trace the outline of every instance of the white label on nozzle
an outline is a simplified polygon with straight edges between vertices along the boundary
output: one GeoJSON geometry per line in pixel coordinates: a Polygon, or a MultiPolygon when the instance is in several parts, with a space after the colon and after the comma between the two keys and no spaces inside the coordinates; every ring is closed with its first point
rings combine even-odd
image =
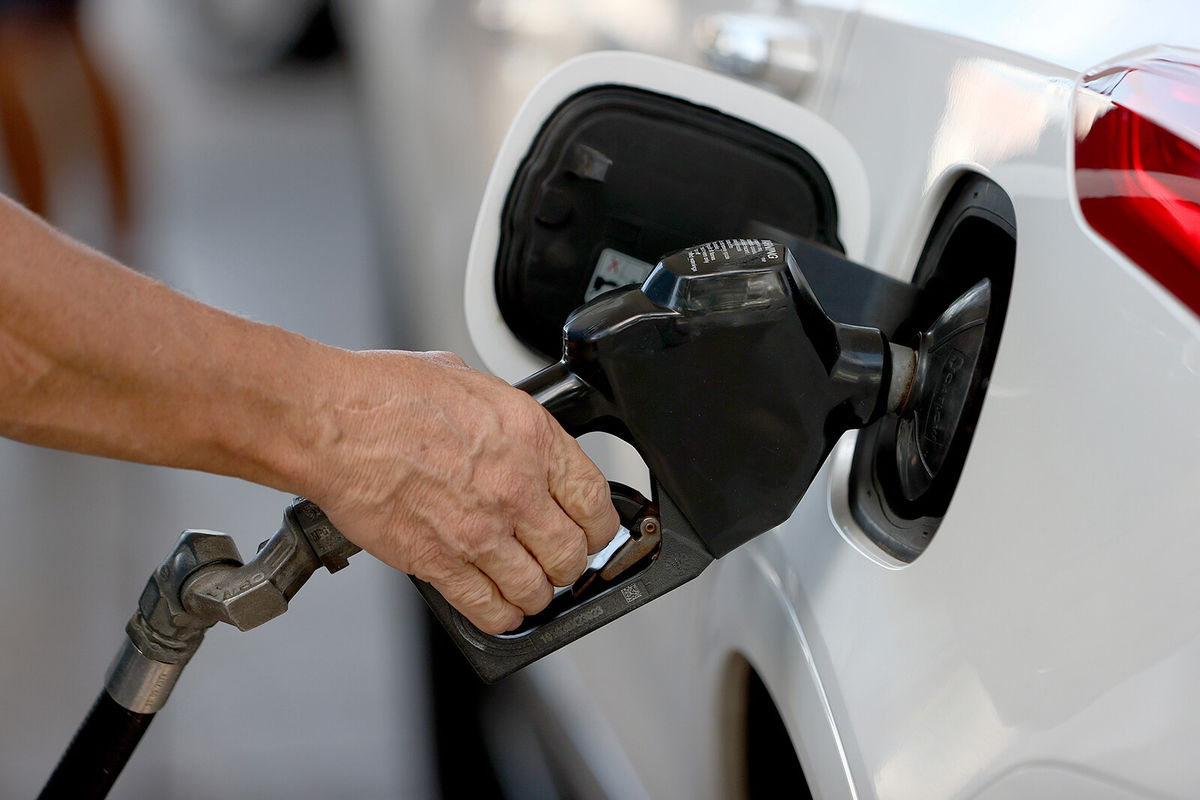
{"type": "Polygon", "coordinates": [[[776,243],[765,239],[727,239],[718,240],[700,245],[687,251],[686,255],[691,273],[710,273],[730,264],[745,266],[745,258],[756,255],[759,263],[766,263],[779,258],[776,243]],[[701,270],[703,266],[711,268],[701,270]]]}
{"type": "Polygon", "coordinates": [[[642,283],[654,266],[611,248],[605,248],[601,253],[584,296],[585,302],[605,292],[624,286],[642,283]]]}

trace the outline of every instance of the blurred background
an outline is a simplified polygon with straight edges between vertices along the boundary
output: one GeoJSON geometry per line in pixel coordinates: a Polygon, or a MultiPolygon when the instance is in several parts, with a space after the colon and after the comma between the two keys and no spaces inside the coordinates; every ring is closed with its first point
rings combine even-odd
{"type": "MultiPolygon", "coordinates": [[[[0,187],[71,234],[205,302],[347,348],[391,347],[406,343],[381,291],[380,249],[356,88],[325,3],[165,3],[152,0],[102,0],[80,3],[1,3],[0,34],[0,187]]],[[[419,601],[403,577],[360,555],[344,574],[314,576],[287,614],[249,635],[214,629],[112,793],[121,798],[265,797],[435,797],[428,715],[427,669],[419,601]]],[[[98,690],[142,585],[185,526],[230,532],[245,555],[277,528],[288,497],[231,479],[106,461],[0,441],[0,504],[5,510],[0,582],[0,797],[34,797],[98,690]]]]}
{"type": "MultiPolygon", "coordinates": [[[[433,0],[6,0],[0,8],[0,188],[73,236],[205,302],[345,348],[453,349],[478,367],[462,316],[463,271],[474,218],[493,156],[522,99],[542,76],[569,56],[592,49],[628,47],[690,61],[681,3],[662,0],[464,0],[450,3],[433,0]]],[[[504,713],[521,699],[519,681],[486,696],[439,634],[430,637],[422,605],[406,578],[361,555],[345,573],[315,575],[286,615],[246,636],[226,627],[214,629],[112,793],[120,798],[262,797],[490,797],[554,797],[558,781],[521,742],[531,734],[504,713]],[[504,750],[496,774],[478,760],[486,741],[504,750]]],[[[245,554],[275,531],[288,497],[240,481],[48,451],[0,440],[0,543],[0,797],[34,797],[97,693],[142,585],[184,527],[230,532],[245,554]]],[[[692,2],[689,15],[716,3],[692,2]]]]}
{"type": "MultiPolygon", "coordinates": [[[[208,303],[348,348],[388,347],[402,343],[380,293],[380,259],[354,84],[324,4],[295,2],[296,15],[263,13],[257,37],[252,12],[236,19],[237,4],[163,3],[150,0],[104,0],[80,3],[0,3],[0,107],[3,189],[76,237],[208,303]]],[[[426,663],[418,604],[405,579],[366,557],[336,579],[317,575],[292,604],[292,612],[249,635],[214,629],[112,794],[127,798],[256,797],[429,797],[435,794],[427,716],[426,663]]],[[[0,504],[5,510],[0,580],[0,797],[34,797],[94,697],[143,584],[182,527],[231,532],[245,555],[275,530],[288,497],[238,481],[40,450],[0,440],[0,504]]]]}

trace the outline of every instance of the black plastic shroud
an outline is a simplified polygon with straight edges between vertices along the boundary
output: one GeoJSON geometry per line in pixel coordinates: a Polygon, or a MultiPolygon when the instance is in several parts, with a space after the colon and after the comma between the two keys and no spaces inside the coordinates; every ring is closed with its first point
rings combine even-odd
{"type": "Polygon", "coordinates": [[[846,430],[862,427],[883,414],[887,382],[887,342],[879,330],[836,323],[825,314],[792,254],[780,245],[752,240],[728,240],[688,249],[664,259],[642,286],[615,290],[582,307],[569,318],[564,333],[564,367],[588,389],[558,408],[546,405],[572,435],[601,429],[626,439],[638,449],[661,491],[669,496],[715,558],[788,519],[837,440],[846,430]]]}

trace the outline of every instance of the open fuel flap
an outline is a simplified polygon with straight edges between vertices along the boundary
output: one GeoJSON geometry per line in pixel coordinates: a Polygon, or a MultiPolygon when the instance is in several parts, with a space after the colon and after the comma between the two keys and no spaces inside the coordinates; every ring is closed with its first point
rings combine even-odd
{"type": "MultiPolygon", "coordinates": [[[[560,355],[563,322],[574,309],[603,292],[642,280],[663,255],[715,238],[743,237],[812,243],[831,255],[860,256],[865,246],[869,213],[867,180],[860,161],[846,140],[827,122],[784,98],[704,70],[639,53],[594,53],[566,62],[536,87],[513,122],[497,157],[482,202],[471,245],[466,278],[466,309],[472,340],[489,369],[511,381],[522,377],[560,355]]],[[[819,265],[804,273],[827,305],[840,302],[819,265]]],[[[878,273],[860,268],[854,271],[869,284],[878,273]]]]}
{"type": "MultiPolygon", "coordinates": [[[[430,586],[417,584],[481,677],[494,680],[697,576],[709,563],[789,518],[843,432],[866,427],[852,480],[857,522],[877,546],[896,558],[916,557],[905,534],[918,519],[924,546],[949,502],[986,386],[1008,287],[992,270],[941,273],[936,265],[919,272],[916,283],[900,281],[855,262],[867,234],[867,185],[860,162],[845,140],[824,121],[784,99],[691,67],[640,55],[604,53],[574,60],[548,77],[525,104],[500,151],[481,207],[467,269],[467,316],[474,342],[490,368],[530,393],[573,435],[602,430],[634,445],[637,467],[649,470],[651,498],[614,482],[612,494],[626,529],[575,585],[561,590],[548,608],[504,636],[483,634],[457,615],[430,586]]],[[[927,247],[928,261],[940,263],[960,238],[927,247]]],[[[999,203],[994,185],[976,182],[969,190],[999,203]]],[[[608,477],[626,478],[600,459],[608,477]]]]}
{"type": "Polygon", "coordinates": [[[893,333],[894,340],[919,351],[918,379],[923,385],[922,396],[910,399],[910,413],[883,418],[859,433],[848,482],[848,506],[855,522],[870,541],[893,558],[908,564],[922,553],[938,531],[961,475],[983,405],[1007,310],[1015,258],[1016,224],[1012,201],[995,182],[976,174],[965,174],[951,187],[924,245],[912,279],[920,298],[893,333]]]}

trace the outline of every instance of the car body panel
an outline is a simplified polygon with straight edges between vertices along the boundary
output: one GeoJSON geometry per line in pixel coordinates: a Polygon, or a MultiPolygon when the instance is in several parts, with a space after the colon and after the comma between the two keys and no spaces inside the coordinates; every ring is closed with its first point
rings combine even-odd
{"type": "MultiPolygon", "coordinates": [[[[889,680],[882,681],[843,661],[831,665],[850,717],[867,721],[858,735],[880,796],[969,796],[1004,771],[1035,761],[1059,762],[1152,795],[1190,796],[1200,776],[1169,755],[1168,742],[1194,740],[1199,732],[1184,698],[1193,692],[1176,676],[1194,662],[1198,586],[1184,531],[1198,515],[1196,425],[1188,418],[1200,391],[1195,359],[1200,333],[1196,318],[1081,223],[1072,197],[1073,73],[1021,55],[984,51],[975,43],[864,18],[846,60],[846,75],[872,73],[882,44],[919,54],[893,73],[900,82],[945,75],[944,90],[906,94],[870,93],[871,114],[905,118],[903,137],[877,135],[862,120],[867,91],[843,91],[831,119],[863,155],[876,194],[903,209],[936,209],[940,177],[969,166],[991,176],[1011,195],[1018,220],[1017,260],[1005,332],[967,466],[942,529],[926,554],[904,570],[879,571],[835,590],[826,571],[801,579],[830,591],[818,616],[830,651],[849,654],[865,642],[888,643],[889,680]],[[848,618],[836,610],[869,588],[882,613],[848,618]],[[1147,697],[1176,696],[1180,705],[1147,707],[1147,697]]],[[[910,217],[892,230],[881,224],[868,249],[872,265],[895,264],[918,220],[910,217]]],[[[805,564],[799,550],[787,563],[805,564]]]]}

